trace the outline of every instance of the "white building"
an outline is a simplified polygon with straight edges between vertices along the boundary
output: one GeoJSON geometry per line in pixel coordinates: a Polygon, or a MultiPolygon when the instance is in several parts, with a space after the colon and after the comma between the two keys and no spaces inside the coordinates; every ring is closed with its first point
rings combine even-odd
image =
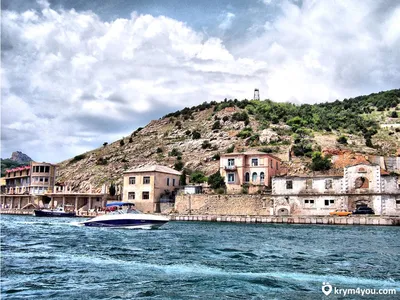
{"type": "Polygon", "coordinates": [[[327,215],[336,209],[345,210],[353,210],[360,206],[367,206],[372,208],[377,215],[400,215],[400,187],[399,176],[394,175],[390,175],[386,172],[381,170],[378,165],[364,163],[346,167],[342,176],[323,176],[305,177],[299,176],[273,177],[272,182],[272,186],[273,214],[282,215],[327,215]]]}

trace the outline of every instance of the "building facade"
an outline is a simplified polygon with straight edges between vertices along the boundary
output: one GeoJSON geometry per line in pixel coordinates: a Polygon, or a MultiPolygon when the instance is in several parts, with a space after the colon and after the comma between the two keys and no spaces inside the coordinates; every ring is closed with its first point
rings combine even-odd
{"type": "Polygon", "coordinates": [[[5,183],[5,189],[4,193],[1,197],[1,204],[3,208],[23,208],[30,204],[34,203],[36,198],[36,205],[39,205],[40,200],[39,198],[48,192],[52,192],[55,184],[56,172],[57,166],[49,163],[44,163],[32,162],[27,166],[19,167],[6,170],[5,183]]]}
{"type": "Polygon", "coordinates": [[[180,186],[179,178],[180,179],[181,172],[165,166],[156,165],[148,166],[130,169],[124,172],[123,189],[123,201],[134,202],[136,207],[143,212],[161,212],[160,203],[168,199],[173,201],[180,186]]]}
{"type": "Polygon", "coordinates": [[[376,215],[392,215],[396,216],[400,215],[400,184],[398,175],[390,175],[380,169],[379,165],[369,164],[357,164],[359,165],[349,166],[344,168],[343,175],[335,176],[320,176],[308,177],[296,176],[274,177],[272,181],[272,191],[273,215],[326,215],[335,210],[344,210],[351,211],[360,206],[367,206],[373,209],[376,215]]]}
{"type": "Polygon", "coordinates": [[[224,177],[228,193],[242,193],[243,188],[247,188],[249,193],[253,193],[271,188],[271,178],[279,173],[281,163],[280,159],[272,155],[263,152],[253,151],[255,152],[231,153],[222,155],[220,159],[220,173],[222,177],[224,177]]]}

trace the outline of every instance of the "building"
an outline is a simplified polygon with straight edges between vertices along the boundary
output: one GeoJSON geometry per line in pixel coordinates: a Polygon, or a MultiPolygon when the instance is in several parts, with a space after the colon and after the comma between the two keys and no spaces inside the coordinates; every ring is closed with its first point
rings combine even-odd
{"type": "Polygon", "coordinates": [[[199,194],[203,193],[203,186],[199,185],[186,185],[184,188],[184,194],[199,194]]]}
{"type": "Polygon", "coordinates": [[[161,207],[160,203],[165,203],[169,199],[171,203],[174,201],[176,193],[180,186],[179,180],[180,178],[181,172],[165,166],[157,165],[150,165],[152,166],[147,166],[131,169],[124,172],[123,189],[123,200],[134,202],[136,207],[143,212],[161,212],[161,207]]]}
{"type": "Polygon", "coordinates": [[[29,165],[6,170],[6,174],[5,178],[6,184],[5,189],[5,193],[1,198],[2,207],[15,208],[23,208],[30,204],[34,203],[35,198],[38,206],[38,199],[47,192],[52,192],[55,184],[56,170],[56,164],[32,162],[29,165]]]}
{"type": "Polygon", "coordinates": [[[220,161],[220,175],[225,178],[228,193],[241,193],[244,188],[248,188],[248,193],[253,193],[271,188],[271,178],[279,173],[281,161],[280,159],[272,155],[263,152],[255,151],[248,151],[250,152],[236,153],[228,153],[221,156],[220,161]]]}
{"type": "Polygon", "coordinates": [[[329,215],[329,213],[337,209],[351,211],[360,206],[367,206],[373,209],[377,215],[400,215],[400,184],[398,175],[390,175],[378,165],[365,162],[350,166],[344,167],[343,174],[339,175],[301,176],[289,176],[281,177],[277,176],[272,179],[272,189],[273,215],[329,215]]]}

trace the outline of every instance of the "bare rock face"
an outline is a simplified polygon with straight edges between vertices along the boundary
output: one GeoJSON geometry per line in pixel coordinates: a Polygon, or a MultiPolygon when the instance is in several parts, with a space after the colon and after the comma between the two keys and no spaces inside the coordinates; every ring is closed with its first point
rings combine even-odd
{"type": "Polygon", "coordinates": [[[276,142],[280,140],[279,135],[274,131],[270,129],[264,129],[260,134],[260,135],[259,139],[261,143],[267,143],[276,142]]]}
{"type": "Polygon", "coordinates": [[[29,162],[33,161],[29,156],[19,151],[15,151],[14,153],[13,151],[11,158],[9,159],[22,164],[27,163],[31,163],[29,162]]]}

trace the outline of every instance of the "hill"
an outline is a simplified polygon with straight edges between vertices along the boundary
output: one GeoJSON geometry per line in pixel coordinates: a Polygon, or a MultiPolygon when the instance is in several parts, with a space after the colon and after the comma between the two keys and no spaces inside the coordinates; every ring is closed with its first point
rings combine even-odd
{"type": "Polygon", "coordinates": [[[148,164],[164,164],[179,170],[186,169],[190,172],[198,169],[208,175],[218,170],[219,155],[231,151],[242,151],[252,148],[279,156],[284,162],[292,161],[286,165],[290,168],[293,161],[300,165],[304,171],[308,173],[312,154],[322,150],[349,150],[354,152],[381,155],[395,155],[400,146],[400,127],[395,128],[399,122],[400,90],[398,89],[329,103],[296,105],[288,103],[276,103],[270,100],[259,101],[251,100],[228,100],[206,103],[169,114],[158,120],[153,120],[146,127],[136,129],[130,136],[103,146],[60,163],[58,182],[71,182],[73,188],[89,189],[89,185],[100,188],[102,184],[113,182],[117,184],[122,183],[122,172],[130,167],[148,164]]]}

